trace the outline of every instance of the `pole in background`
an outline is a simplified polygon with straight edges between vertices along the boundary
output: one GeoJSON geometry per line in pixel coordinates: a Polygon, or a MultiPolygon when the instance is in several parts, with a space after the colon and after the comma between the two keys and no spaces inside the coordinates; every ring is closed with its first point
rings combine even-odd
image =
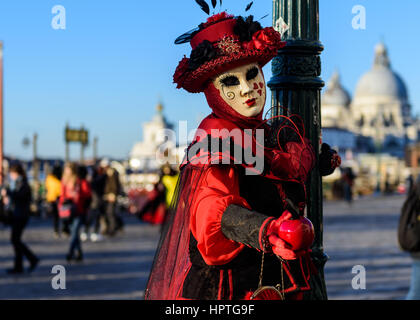
{"type": "MultiPolygon", "coordinates": [[[[272,116],[298,114],[303,118],[306,133],[315,149],[320,148],[321,134],[320,99],[321,90],[325,83],[320,79],[321,71],[321,61],[320,57],[323,47],[319,40],[319,0],[273,0],[273,25],[282,35],[282,39],[286,41],[287,45],[279,51],[278,56],[273,59],[272,68],[273,78],[267,83],[272,92],[272,116]]],[[[324,266],[328,258],[323,251],[323,224],[322,201],[322,179],[317,165],[311,174],[307,185],[308,197],[307,215],[314,225],[316,237],[312,250],[312,257],[320,273],[312,279],[312,291],[313,299],[327,299],[326,287],[324,277],[324,266]]],[[[317,162],[320,154],[316,151],[317,162]]]]}
{"type": "Polygon", "coordinates": [[[95,163],[96,164],[98,157],[98,137],[94,137],[93,142],[93,160],[95,163]]]}
{"type": "MultiPolygon", "coordinates": [[[[80,143],[81,147],[80,160],[80,164],[84,165],[84,151],[86,146],[84,142],[82,140],[80,143]]],[[[81,132],[85,131],[84,130],[84,128],[82,124],[80,131],[81,132]]]]}
{"type": "Polygon", "coordinates": [[[32,170],[33,174],[33,185],[34,199],[35,203],[33,209],[38,215],[41,211],[40,208],[41,197],[40,190],[41,192],[40,174],[40,168],[41,164],[38,158],[38,134],[34,132],[33,137],[32,145],[33,149],[33,166],[32,170]]]}
{"type": "Polygon", "coordinates": [[[70,161],[70,155],[69,144],[68,133],[69,129],[69,125],[67,122],[65,129],[65,161],[66,163],[70,161]]]}
{"type": "Polygon", "coordinates": [[[38,134],[36,133],[34,133],[33,138],[33,174],[34,182],[37,183],[39,182],[39,171],[40,167],[39,165],[37,148],[38,140],[38,134]]]}
{"type": "Polygon", "coordinates": [[[0,185],[3,185],[3,178],[4,174],[3,169],[3,156],[4,158],[3,149],[3,144],[4,140],[3,131],[3,44],[0,40],[0,185]]]}

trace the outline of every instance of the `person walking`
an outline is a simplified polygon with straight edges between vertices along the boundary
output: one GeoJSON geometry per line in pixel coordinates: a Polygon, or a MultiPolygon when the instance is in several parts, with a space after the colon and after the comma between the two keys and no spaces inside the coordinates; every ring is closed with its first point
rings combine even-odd
{"type": "Polygon", "coordinates": [[[352,205],[353,201],[353,189],[356,176],[354,174],[352,168],[349,167],[344,169],[344,171],[342,175],[343,185],[344,200],[350,205],[352,205]]]}
{"type": "Polygon", "coordinates": [[[106,167],[106,178],[104,190],[105,211],[107,220],[107,231],[106,233],[110,236],[114,236],[118,230],[122,229],[123,225],[122,218],[118,217],[116,212],[117,202],[117,198],[120,193],[121,189],[118,172],[115,170],[108,164],[106,167]]]}
{"type": "Polygon", "coordinates": [[[62,170],[61,166],[57,165],[53,168],[52,172],[47,175],[45,182],[46,192],[47,212],[49,216],[53,218],[54,234],[55,238],[60,238],[60,220],[58,212],[58,201],[60,197],[61,193],[61,182],[62,170]]]}
{"type": "Polygon", "coordinates": [[[68,253],[66,257],[67,261],[70,261],[74,259],[77,261],[83,261],[83,253],[80,238],[80,230],[84,223],[86,217],[89,200],[91,197],[91,192],[89,184],[86,179],[83,178],[83,169],[78,169],[77,165],[73,163],[68,163],[64,169],[62,183],[62,191],[59,203],[59,207],[60,215],[69,217],[71,225],[71,230],[70,245],[68,253]],[[77,257],[73,256],[77,250],[77,257]]]}
{"type": "Polygon", "coordinates": [[[27,180],[26,174],[21,164],[13,164],[10,169],[10,184],[8,189],[2,189],[3,202],[10,214],[11,236],[11,242],[13,246],[15,254],[14,265],[13,269],[8,269],[6,273],[13,274],[21,274],[24,272],[23,263],[23,259],[24,255],[29,261],[30,265],[28,271],[33,272],[39,263],[39,259],[25,244],[22,240],[22,237],[24,230],[28,223],[30,216],[30,204],[32,199],[31,190],[27,180]]]}
{"type": "Polygon", "coordinates": [[[82,240],[90,238],[91,242],[95,242],[103,240],[103,236],[100,234],[101,218],[104,218],[104,200],[103,200],[106,177],[104,170],[105,169],[100,166],[93,168],[93,172],[91,182],[92,199],[85,227],[84,233],[82,233],[82,240]],[[90,233],[90,229],[93,224],[93,231],[94,232],[90,233]]]}

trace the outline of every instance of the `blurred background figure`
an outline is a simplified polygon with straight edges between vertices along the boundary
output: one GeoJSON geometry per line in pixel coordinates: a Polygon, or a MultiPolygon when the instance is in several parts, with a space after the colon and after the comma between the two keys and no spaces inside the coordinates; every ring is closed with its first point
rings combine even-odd
{"type": "Polygon", "coordinates": [[[410,289],[406,299],[409,300],[420,300],[420,252],[416,252],[418,253],[413,253],[411,254],[413,261],[412,267],[412,271],[410,285],[410,289]]]}
{"type": "Polygon", "coordinates": [[[406,180],[406,187],[407,193],[410,193],[412,190],[414,183],[414,179],[412,174],[409,174],[406,180]]]}
{"type": "Polygon", "coordinates": [[[123,223],[122,218],[118,215],[117,210],[117,202],[118,196],[121,192],[121,186],[118,172],[110,166],[109,160],[105,159],[101,161],[101,166],[104,168],[106,177],[105,178],[104,193],[103,197],[104,201],[105,210],[107,225],[106,234],[110,236],[114,236],[117,232],[123,229],[123,223]]]}
{"type": "Polygon", "coordinates": [[[173,197],[176,189],[179,174],[168,164],[166,164],[160,169],[159,180],[154,186],[152,190],[146,194],[147,199],[140,211],[136,215],[145,222],[156,225],[163,225],[166,219],[167,214],[172,202],[173,197]]]}
{"type": "MultiPolygon", "coordinates": [[[[62,169],[60,165],[55,165],[52,170],[47,176],[45,181],[46,195],[46,208],[48,216],[53,218],[53,222],[54,232],[55,238],[59,238],[61,233],[60,228],[60,224],[60,220],[58,212],[58,203],[61,193],[61,185],[62,169]]],[[[61,226],[62,227],[64,230],[64,226],[61,226]]]]}
{"type": "Polygon", "coordinates": [[[342,177],[343,195],[345,200],[351,205],[353,201],[353,190],[354,182],[356,177],[353,172],[352,168],[348,167],[343,169],[342,177]]]}
{"type": "Polygon", "coordinates": [[[163,225],[165,218],[167,209],[166,204],[165,187],[160,179],[159,182],[153,185],[152,189],[145,194],[146,199],[143,206],[137,213],[138,218],[143,221],[149,223],[153,225],[163,225]]]}
{"type": "Polygon", "coordinates": [[[166,203],[168,210],[171,206],[173,198],[176,188],[179,176],[179,173],[172,168],[169,164],[165,164],[162,168],[161,175],[161,180],[163,184],[165,187],[166,193],[165,197],[166,203]]]}
{"type": "MultiPolygon", "coordinates": [[[[388,195],[393,194],[394,190],[394,186],[390,183],[390,178],[388,172],[385,176],[385,181],[384,192],[383,190],[384,195],[388,195]]],[[[397,184],[398,186],[398,183],[397,184]]]]}
{"type": "Polygon", "coordinates": [[[77,261],[83,261],[83,253],[80,238],[80,231],[84,223],[91,200],[91,191],[89,183],[86,179],[87,171],[85,167],[78,167],[75,163],[70,163],[65,165],[62,181],[62,190],[59,205],[59,213],[60,217],[68,220],[71,226],[71,234],[69,251],[66,257],[67,261],[70,261],[74,259],[77,261]],[[73,256],[77,251],[77,257],[73,256]]]}
{"type": "Polygon", "coordinates": [[[105,169],[101,166],[94,166],[91,181],[92,200],[86,221],[85,228],[84,232],[81,235],[81,240],[85,242],[88,238],[93,242],[95,242],[103,240],[103,237],[100,232],[101,223],[101,219],[105,219],[104,210],[104,193],[106,178],[105,169]],[[93,231],[94,232],[90,233],[90,229],[93,224],[93,231]]]}
{"type": "Polygon", "coordinates": [[[408,252],[412,258],[412,268],[410,284],[410,289],[406,298],[408,300],[420,300],[420,174],[412,187],[402,208],[398,229],[398,239],[400,247],[403,251],[408,252]]]}
{"type": "Polygon", "coordinates": [[[30,216],[30,206],[32,198],[30,187],[27,180],[26,174],[21,164],[12,164],[9,173],[9,188],[1,190],[4,205],[6,210],[9,212],[9,221],[11,228],[11,242],[13,246],[15,254],[14,267],[7,270],[7,273],[12,274],[20,274],[24,272],[23,263],[23,257],[25,256],[28,260],[30,264],[28,271],[31,272],[35,269],[39,262],[39,258],[35,256],[33,252],[23,243],[22,238],[23,232],[28,223],[30,216]]]}

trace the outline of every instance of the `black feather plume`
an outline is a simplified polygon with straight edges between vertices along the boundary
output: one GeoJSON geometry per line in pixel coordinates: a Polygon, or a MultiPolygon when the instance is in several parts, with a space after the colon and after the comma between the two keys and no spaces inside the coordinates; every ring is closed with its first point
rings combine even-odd
{"type": "Polygon", "coordinates": [[[239,36],[239,38],[241,42],[245,41],[249,41],[251,40],[253,35],[258,31],[262,29],[262,27],[260,23],[256,21],[253,20],[253,16],[251,15],[245,19],[242,17],[238,17],[237,20],[236,24],[234,27],[234,33],[239,36]]]}
{"type": "Polygon", "coordinates": [[[203,11],[209,15],[210,13],[210,8],[208,4],[203,0],[196,0],[197,3],[203,11]]]}
{"type": "Polygon", "coordinates": [[[223,0],[220,0],[220,7],[222,7],[222,4],[223,0]]]}
{"type": "Polygon", "coordinates": [[[265,19],[265,18],[269,16],[269,14],[266,14],[266,15],[260,18],[259,20],[265,19]]]}
{"type": "Polygon", "coordinates": [[[246,8],[245,11],[249,11],[251,8],[253,4],[253,1],[249,3],[246,8]]]}
{"type": "Polygon", "coordinates": [[[217,4],[217,0],[212,0],[212,4],[213,8],[215,8],[217,4]]]}

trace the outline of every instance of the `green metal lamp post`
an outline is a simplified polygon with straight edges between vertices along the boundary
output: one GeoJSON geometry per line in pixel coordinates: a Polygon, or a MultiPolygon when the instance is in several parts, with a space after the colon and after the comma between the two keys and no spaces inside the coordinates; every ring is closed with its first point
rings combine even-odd
{"type": "MultiPolygon", "coordinates": [[[[272,67],[273,76],[268,85],[272,92],[272,116],[298,114],[303,117],[307,138],[311,141],[313,146],[320,146],[321,134],[320,99],[321,90],[325,83],[320,79],[321,69],[321,62],[320,57],[323,47],[319,40],[319,0],[273,0],[273,25],[283,36],[283,40],[287,41],[287,45],[279,51],[278,56],[273,60],[272,67]]],[[[318,276],[314,277],[312,285],[313,289],[310,299],[327,299],[323,269],[328,257],[323,253],[323,225],[322,202],[322,180],[317,166],[309,178],[307,187],[308,197],[307,215],[314,225],[316,236],[312,251],[312,255],[319,272],[318,276]]]]}

